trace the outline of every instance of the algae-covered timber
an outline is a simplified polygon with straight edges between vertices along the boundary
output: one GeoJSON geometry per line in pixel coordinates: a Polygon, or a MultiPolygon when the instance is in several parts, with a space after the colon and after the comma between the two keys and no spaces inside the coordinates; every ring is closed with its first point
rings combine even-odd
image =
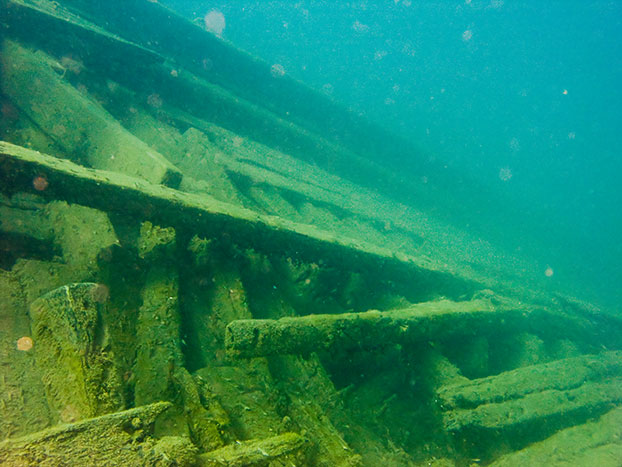
{"type": "Polygon", "coordinates": [[[236,443],[198,456],[197,461],[198,466],[210,467],[214,466],[233,467],[271,465],[284,465],[304,462],[305,439],[296,433],[285,433],[280,435],[262,440],[252,440],[236,443]]]}
{"type": "Polygon", "coordinates": [[[398,270],[403,274],[416,276],[417,281],[432,281],[440,285],[445,284],[458,295],[479,289],[477,284],[438,271],[418,267],[419,258],[397,255],[388,249],[321,230],[313,225],[298,224],[283,218],[265,215],[214,199],[208,196],[182,192],[119,173],[86,168],[68,161],[0,141],[0,179],[3,183],[4,190],[21,190],[34,191],[32,180],[38,176],[45,176],[49,184],[45,196],[85,205],[109,212],[120,212],[126,215],[153,221],[159,225],[171,225],[209,237],[231,236],[239,246],[257,248],[312,261],[322,257],[325,261],[343,264],[358,264],[357,268],[373,267],[381,271],[398,270]]]}
{"type": "Polygon", "coordinates": [[[266,320],[258,319],[233,321],[227,327],[225,346],[230,355],[237,357],[254,357],[281,354],[307,354],[321,350],[332,352],[337,349],[348,352],[359,350],[378,350],[385,346],[413,341],[438,339],[442,335],[471,333],[473,329],[481,329],[492,321],[509,320],[512,324],[516,321],[511,314],[521,314],[521,309],[509,309],[497,308],[488,300],[475,300],[468,302],[459,302],[443,301],[419,304],[403,310],[372,311],[334,315],[311,315],[300,317],[285,317],[278,320],[266,320]]]}
{"type": "MultiPolygon", "coordinates": [[[[157,440],[152,437],[154,424],[159,415],[171,407],[170,403],[161,402],[153,404],[68,424],[58,425],[49,429],[19,438],[6,440],[0,443],[0,461],[2,465],[14,467],[29,465],[54,466],[70,463],[74,465],[98,465],[102,466],[135,465],[168,465],[180,465],[166,462],[167,454],[172,455],[171,451],[161,450],[157,440]]],[[[186,443],[185,450],[192,453],[192,446],[186,443]]]]}
{"type": "Polygon", "coordinates": [[[622,458],[622,408],[614,408],[596,420],[560,431],[544,441],[537,442],[522,450],[503,456],[490,464],[495,467],[511,467],[519,465],[548,465],[581,466],[597,465],[601,467],[618,467],[622,458]]]}
{"type": "Polygon", "coordinates": [[[586,355],[558,360],[540,365],[523,367],[497,375],[470,381],[455,385],[442,387],[438,392],[440,400],[445,409],[460,408],[473,408],[486,403],[495,403],[518,398],[533,393],[548,390],[565,390],[580,386],[584,382],[597,380],[615,375],[622,376],[622,353],[618,351],[612,351],[594,355],[586,355]]]}

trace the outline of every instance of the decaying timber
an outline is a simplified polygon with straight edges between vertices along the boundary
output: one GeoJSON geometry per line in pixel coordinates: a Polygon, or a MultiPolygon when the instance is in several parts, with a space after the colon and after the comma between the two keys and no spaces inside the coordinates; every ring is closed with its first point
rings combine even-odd
{"type": "Polygon", "coordinates": [[[564,359],[546,364],[528,366],[485,378],[446,386],[439,389],[439,403],[444,412],[443,419],[445,427],[473,449],[473,445],[478,446],[480,454],[486,450],[481,446],[488,443],[489,439],[504,437],[515,448],[521,448],[528,443],[543,438],[557,430],[584,422],[603,413],[622,402],[622,354],[618,352],[605,352],[597,355],[590,355],[564,359]]]}
{"type": "Polygon", "coordinates": [[[122,409],[124,404],[119,375],[104,347],[108,338],[99,308],[107,299],[107,290],[102,289],[101,285],[89,283],[67,285],[52,291],[33,302],[30,308],[33,336],[36,343],[35,352],[35,361],[41,372],[45,386],[48,403],[54,420],[66,423],[112,412],[122,409]]]}
{"type": "Polygon", "coordinates": [[[588,355],[564,359],[540,365],[520,368],[494,376],[471,381],[461,384],[441,388],[438,393],[441,403],[445,409],[460,408],[464,409],[473,408],[488,403],[496,403],[519,398],[534,393],[550,390],[565,390],[577,387],[587,381],[594,381],[613,376],[622,376],[622,352],[612,351],[594,355],[588,355]]]}
{"type": "Polygon", "coordinates": [[[161,183],[172,186],[178,186],[181,180],[181,172],[162,156],[125,130],[115,119],[93,101],[82,95],[74,88],[62,81],[54,67],[62,69],[62,65],[48,62],[45,56],[30,51],[13,42],[4,41],[1,55],[2,61],[3,91],[48,135],[66,152],[86,161],[90,166],[110,170],[114,170],[138,176],[155,183],[161,183]],[[28,94],[23,93],[23,89],[28,89],[28,94]]]}
{"type": "Polygon", "coordinates": [[[622,408],[616,408],[605,414],[597,420],[581,425],[563,430],[547,439],[517,452],[503,456],[491,464],[496,467],[510,467],[520,465],[547,465],[580,466],[597,465],[601,467],[618,467],[622,458],[622,408]]]}
{"type": "MultiPolygon", "coordinates": [[[[344,351],[369,350],[380,349],[386,345],[401,344],[411,341],[438,339],[441,334],[463,333],[468,332],[473,328],[485,326],[489,320],[512,320],[511,312],[507,310],[497,310],[489,300],[477,300],[470,302],[458,303],[447,301],[419,304],[403,310],[373,311],[335,315],[312,315],[301,317],[285,317],[278,320],[239,320],[231,322],[227,327],[225,345],[230,355],[237,357],[253,357],[283,354],[301,354],[306,355],[321,350],[330,352],[339,349],[344,351]]],[[[517,314],[522,311],[514,310],[517,314]]]]}
{"type": "MultiPolygon", "coordinates": [[[[161,402],[95,418],[90,418],[79,422],[61,425],[20,438],[6,440],[0,443],[0,464],[8,466],[40,465],[45,466],[61,465],[70,462],[76,465],[99,465],[103,466],[128,465],[190,465],[189,463],[181,464],[174,464],[168,456],[174,457],[174,450],[161,449],[166,443],[152,438],[153,427],[157,417],[169,408],[171,404],[161,402]]],[[[178,445],[179,454],[185,451],[193,455],[193,447],[182,440],[183,447],[178,445]]]]}
{"type": "Polygon", "coordinates": [[[301,455],[305,444],[304,438],[294,433],[286,433],[263,440],[253,440],[237,443],[199,456],[197,464],[201,466],[214,466],[231,467],[252,466],[271,465],[278,461],[278,465],[295,464],[304,462],[304,455],[301,455]]]}
{"type": "Polygon", "coordinates": [[[0,434],[0,462],[9,465],[80,463],[84,465],[308,465],[312,466],[467,465],[474,461],[550,463],[557,445],[567,443],[565,459],[607,458],[619,452],[619,406],[622,402],[622,319],[558,291],[553,293],[533,260],[507,253],[434,215],[445,198],[430,184],[408,179],[374,161],[382,154],[395,161],[416,154],[416,150],[287,76],[272,76],[268,65],[152,1],[0,0],[1,47],[0,102],[0,434]],[[397,192],[412,194],[406,204],[397,192]]]}
{"type": "MultiPolygon", "coordinates": [[[[118,212],[153,221],[159,225],[171,225],[197,231],[206,236],[231,235],[239,245],[308,257],[311,261],[319,257],[327,261],[365,264],[371,261],[377,268],[398,269],[407,274],[417,273],[420,258],[394,254],[391,250],[362,241],[339,236],[311,225],[298,224],[279,217],[260,214],[242,207],[222,202],[208,196],[181,192],[122,174],[86,168],[67,161],[0,141],[0,179],[5,187],[33,191],[32,180],[38,176],[44,176],[50,185],[45,195],[109,211],[118,212]]],[[[419,280],[429,280],[429,276],[437,276],[439,285],[447,281],[449,286],[463,293],[476,285],[430,269],[425,263],[419,280]]]]}

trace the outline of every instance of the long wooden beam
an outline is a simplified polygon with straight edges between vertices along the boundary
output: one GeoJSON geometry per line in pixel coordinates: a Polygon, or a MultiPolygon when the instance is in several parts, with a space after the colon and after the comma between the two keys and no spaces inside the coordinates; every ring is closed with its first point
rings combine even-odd
{"type": "Polygon", "coordinates": [[[0,190],[6,193],[25,191],[35,192],[50,199],[59,199],[138,219],[151,221],[159,225],[176,227],[207,238],[226,238],[243,248],[251,248],[268,253],[276,253],[311,262],[323,261],[353,271],[374,269],[381,275],[398,275],[424,287],[428,285],[448,296],[471,293],[480,288],[478,284],[426,266],[424,259],[396,253],[390,250],[361,240],[349,238],[309,225],[296,223],[276,216],[263,215],[247,209],[216,200],[207,195],[187,193],[119,173],[87,168],[71,162],[5,142],[0,142],[0,190]],[[45,179],[45,191],[36,191],[32,181],[39,176],[45,179]]]}
{"type": "Polygon", "coordinates": [[[418,304],[408,308],[383,312],[375,310],[360,313],[326,314],[311,315],[299,317],[287,317],[276,320],[262,319],[235,320],[226,327],[225,347],[229,355],[236,357],[254,357],[281,354],[308,354],[315,351],[352,350],[377,350],[387,345],[425,339],[429,340],[458,333],[471,333],[475,329],[485,326],[487,322],[497,323],[501,320],[515,322],[512,317],[521,313],[520,308],[503,308],[495,306],[489,299],[479,299],[466,302],[454,302],[446,300],[418,304]]]}

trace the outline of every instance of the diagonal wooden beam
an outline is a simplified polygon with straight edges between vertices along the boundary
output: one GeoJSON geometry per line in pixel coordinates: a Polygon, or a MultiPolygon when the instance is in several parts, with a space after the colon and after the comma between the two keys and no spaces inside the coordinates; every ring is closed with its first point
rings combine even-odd
{"type": "Polygon", "coordinates": [[[187,193],[119,173],[87,168],[68,161],[5,142],[0,142],[0,190],[6,193],[25,191],[35,192],[50,199],[59,199],[141,220],[148,220],[162,226],[173,226],[207,238],[226,238],[243,248],[252,248],[270,254],[278,254],[312,262],[323,261],[349,270],[377,270],[379,275],[404,277],[423,287],[429,285],[442,294],[468,294],[482,287],[478,284],[426,266],[425,260],[403,254],[360,240],[350,238],[320,229],[312,225],[301,224],[275,216],[263,215],[242,207],[222,202],[204,194],[187,193]],[[36,191],[32,182],[37,177],[43,177],[47,183],[44,191],[36,191]]]}

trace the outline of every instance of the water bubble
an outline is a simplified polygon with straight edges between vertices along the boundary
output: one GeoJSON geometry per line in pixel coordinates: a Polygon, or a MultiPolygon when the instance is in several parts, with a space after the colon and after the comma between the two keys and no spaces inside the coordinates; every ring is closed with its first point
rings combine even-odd
{"type": "Polygon", "coordinates": [[[40,191],[45,191],[49,185],[49,183],[45,177],[43,176],[35,176],[33,180],[33,186],[35,190],[40,191]]]}
{"type": "Polygon", "coordinates": [[[367,32],[369,30],[369,26],[362,23],[357,20],[352,24],[352,29],[356,31],[356,32],[363,33],[367,32]]]}
{"type": "Polygon", "coordinates": [[[110,290],[106,285],[102,284],[97,284],[92,288],[90,293],[93,300],[94,301],[101,304],[105,303],[109,300],[110,296],[110,290]]]}
{"type": "Polygon", "coordinates": [[[159,94],[156,93],[152,93],[154,94],[150,94],[147,98],[147,101],[148,105],[154,108],[158,109],[162,107],[163,103],[162,99],[159,94]]]}
{"type": "Polygon", "coordinates": [[[273,64],[271,67],[270,71],[272,76],[275,77],[280,77],[284,76],[286,72],[285,71],[284,67],[280,64],[273,64]]]}
{"type": "Polygon", "coordinates": [[[211,10],[205,15],[204,20],[205,29],[210,32],[214,33],[218,36],[221,36],[226,26],[225,18],[222,12],[215,10],[211,10]]]}
{"type": "Polygon", "coordinates": [[[24,336],[24,337],[19,338],[16,343],[16,346],[17,350],[22,351],[29,351],[33,348],[34,344],[32,338],[28,336],[24,336]]]}
{"type": "Polygon", "coordinates": [[[499,170],[499,179],[505,182],[511,180],[513,176],[512,170],[508,167],[504,167],[499,170]]]}

